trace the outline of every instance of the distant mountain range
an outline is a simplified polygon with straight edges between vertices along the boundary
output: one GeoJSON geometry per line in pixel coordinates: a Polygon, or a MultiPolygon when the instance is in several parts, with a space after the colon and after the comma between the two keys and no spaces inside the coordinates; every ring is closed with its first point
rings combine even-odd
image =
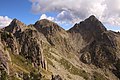
{"type": "Polygon", "coordinates": [[[0,29],[0,80],[119,80],[120,78],[120,33],[118,32],[111,31],[107,30],[103,24],[93,15],[90,16],[90,17],[79,23],[77,23],[70,29],[66,31],[61,27],[57,24],[53,22],[46,19],[41,19],[43,20],[38,21],[34,24],[26,25],[20,21],[16,19],[13,20],[10,24],[10,25],[2,29],[0,29]]]}

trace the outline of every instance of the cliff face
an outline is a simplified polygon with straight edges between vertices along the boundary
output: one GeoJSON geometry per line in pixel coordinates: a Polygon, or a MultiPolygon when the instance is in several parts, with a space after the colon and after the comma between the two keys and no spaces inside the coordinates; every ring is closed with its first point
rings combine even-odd
{"type": "MultiPolygon", "coordinates": [[[[80,24],[75,24],[75,26],[69,30],[70,34],[80,34],[80,38],[82,36],[83,41],[85,41],[84,47],[80,50],[77,51],[79,51],[80,59],[83,62],[87,64],[92,64],[98,67],[102,68],[106,68],[112,71],[113,71],[114,74],[118,77],[120,77],[119,73],[119,69],[118,71],[116,65],[118,65],[119,62],[119,57],[118,57],[120,55],[118,51],[117,44],[120,41],[117,41],[116,36],[117,38],[118,34],[114,32],[110,31],[107,31],[107,30],[103,24],[96,18],[94,17],[96,16],[90,16],[89,18],[84,21],[79,23],[80,24]],[[118,56],[117,55],[115,54],[118,54],[118,56]],[[118,63],[116,63],[117,61],[118,63]]],[[[80,39],[76,40],[75,41],[75,42],[79,40],[80,39]]]]}
{"type": "Polygon", "coordinates": [[[85,20],[79,23],[74,25],[72,28],[67,31],[66,31],[58,25],[55,23],[45,19],[38,21],[33,25],[28,25],[28,26],[16,19],[13,20],[10,25],[0,30],[0,62],[1,67],[0,70],[1,71],[3,75],[7,74],[0,79],[7,78],[11,80],[21,79],[26,80],[44,80],[48,79],[55,80],[87,80],[116,80],[120,79],[120,34],[116,32],[110,31],[108,31],[105,27],[94,15],[91,16],[85,20]]]}
{"type": "MultiPolygon", "coordinates": [[[[83,38],[83,42],[86,44],[82,44],[85,46],[80,50],[78,48],[78,52],[81,56],[80,55],[80,60],[81,60],[86,63],[90,63],[88,64],[92,63],[96,65],[97,67],[97,64],[100,68],[100,66],[103,67],[104,65],[104,64],[108,66],[108,64],[109,64],[110,60],[114,62],[111,63],[116,62],[113,60],[116,60],[115,54],[117,53],[115,53],[116,47],[116,42],[114,34],[106,30],[106,29],[102,23],[96,18],[94,17],[96,16],[90,16],[89,18],[84,21],[79,23],[80,24],[75,24],[75,26],[68,31],[68,32],[74,36],[75,33],[75,35],[77,34],[81,35],[76,37],[78,39],[74,40],[74,43],[76,43],[76,41],[79,41],[80,36],[82,40],[83,38]],[[103,61],[107,61],[108,59],[108,62],[103,62],[103,61]],[[107,63],[108,63],[107,65],[106,63],[107,63]]],[[[78,43],[76,47],[73,48],[79,47],[77,46],[79,45],[78,43]]],[[[74,37],[73,39],[75,39],[74,37]]]]}

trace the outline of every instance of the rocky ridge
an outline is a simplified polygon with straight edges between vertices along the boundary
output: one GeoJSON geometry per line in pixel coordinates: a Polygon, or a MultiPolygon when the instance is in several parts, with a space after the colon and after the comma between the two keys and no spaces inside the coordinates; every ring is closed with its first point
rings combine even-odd
{"type": "Polygon", "coordinates": [[[34,24],[28,25],[28,26],[16,19],[13,19],[13,20],[10,25],[0,30],[0,71],[2,74],[0,78],[2,80],[7,80],[5,79],[13,80],[17,80],[15,79],[22,80],[75,80],[119,80],[120,78],[120,36],[119,32],[108,31],[102,23],[93,15],[88,18],[80,23],[76,23],[72,28],[67,31],[65,30],[57,24],[51,21],[45,19],[38,21],[34,24]]]}

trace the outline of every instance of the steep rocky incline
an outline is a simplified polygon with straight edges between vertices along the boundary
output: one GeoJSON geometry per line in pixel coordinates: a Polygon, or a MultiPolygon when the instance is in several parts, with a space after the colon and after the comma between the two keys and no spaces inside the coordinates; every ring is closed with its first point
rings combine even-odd
{"type": "Polygon", "coordinates": [[[70,42],[68,33],[61,27],[57,24],[51,21],[45,19],[41,19],[43,20],[38,21],[34,24],[35,28],[41,33],[43,33],[47,40],[50,44],[50,45],[55,47],[55,49],[56,47],[59,52],[64,54],[65,56],[64,52],[65,54],[67,50],[68,53],[71,49],[72,52],[72,47],[69,42],[70,42]]]}
{"type": "MultiPolygon", "coordinates": [[[[118,57],[119,55],[120,56],[119,52],[118,52],[117,43],[120,41],[117,41],[116,37],[119,36],[119,35],[113,32],[109,31],[107,31],[107,30],[103,24],[96,18],[93,15],[91,16],[87,19],[86,20],[79,23],[80,24],[75,24],[75,26],[69,30],[70,34],[77,34],[77,33],[81,35],[76,38],[83,36],[82,37],[82,38],[85,42],[84,46],[80,51],[79,49],[80,60],[85,63],[88,64],[92,64],[98,67],[108,69],[112,71],[113,71],[113,72],[116,76],[120,78],[120,75],[117,73],[120,73],[118,67],[117,67],[119,63],[120,58],[118,57]],[[117,57],[117,53],[118,55],[117,57]]],[[[79,41],[79,39],[76,39],[74,43],[77,41],[79,41]]]]}
{"type": "Polygon", "coordinates": [[[0,80],[7,80],[5,79],[12,80],[119,80],[120,78],[120,32],[108,31],[102,23],[93,15],[88,18],[80,23],[76,23],[72,28],[67,31],[65,30],[57,24],[53,22],[46,19],[43,19],[38,21],[34,24],[26,25],[20,21],[14,18],[10,25],[0,30],[0,73],[2,73],[0,77],[0,80]]]}
{"type": "Polygon", "coordinates": [[[81,34],[82,38],[86,41],[84,42],[88,42],[87,43],[94,39],[98,39],[99,41],[99,37],[100,39],[102,34],[100,34],[106,31],[106,29],[102,23],[94,16],[93,15],[91,16],[84,21],[81,22],[77,24],[77,23],[73,26],[75,27],[73,27],[67,32],[73,33],[77,33],[81,34]]]}

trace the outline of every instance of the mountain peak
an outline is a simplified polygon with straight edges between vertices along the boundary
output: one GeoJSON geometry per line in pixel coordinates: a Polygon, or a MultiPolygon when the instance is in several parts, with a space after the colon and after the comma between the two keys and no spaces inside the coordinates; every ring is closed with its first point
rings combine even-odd
{"type": "Polygon", "coordinates": [[[57,25],[57,24],[47,19],[42,19],[38,21],[34,24],[35,26],[38,25],[48,26],[57,25]]]}
{"type": "Polygon", "coordinates": [[[90,16],[90,17],[79,23],[74,25],[74,27],[73,27],[68,31],[71,32],[75,32],[80,33],[83,37],[84,35],[84,39],[88,41],[93,37],[95,38],[102,35],[100,34],[104,32],[106,31],[107,31],[107,30],[103,24],[93,15],[90,16]],[[86,34],[87,32],[87,36],[86,34]]]}
{"type": "Polygon", "coordinates": [[[86,24],[87,27],[91,29],[97,30],[99,33],[99,31],[102,32],[107,30],[103,24],[102,23],[102,22],[97,19],[94,15],[91,15],[90,17],[85,20],[84,21],[82,24],[86,24]]]}
{"type": "Polygon", "coordinates": [[[46,19],[42,19],[42,20],[37,21],[34,25],[37,30],[41,31],[46,34],[46,33],[51,32],[49,33],[65,30],[58,25],[58,24],[46,19]]]}
{"type": "Polygon", "coordinates": [[[10,24],[9,26],[13,26],[13,25],[15,26],[20,25],[18,26],[22,25],[26,25],[17,19],[15,17],[10,24]]]}
{"type": "Polygon", "coordinates": [[[70,31],[74,29],[80,29],[78,30],[76,31],[82,30],[94,32],[94,31],[99,32],[103,32],[107,30],[103,24],[93,15],[91,15],[91,16],[78,24],[75,24],[74,27],[71,28],[70,31]]]}
{"type": "Polygon", "coordinates": [[[12,21],[14,22],[19,21],[19,19],[18,21],[15,17],[12,21]]]}
{"type": "Polygon", "coordinates": [[[12,33],[17,33],[15,32],[19,31],[23,30],[26,25],[20,21],[15,18],[14,18],[10,24],[10,25],[4,28],[5,30],[12,33]]]}
{"type": "Polygon", "coordinates": [[[42,19],[38,21],[43,22],[53,22],[47,19],[42,19]]]}
{"type": "Polygon", "coordinates": [[[91,21],[94,21],[99,20],[93,15],[92,15],[88,18],[87,19],[91,21]]]}

